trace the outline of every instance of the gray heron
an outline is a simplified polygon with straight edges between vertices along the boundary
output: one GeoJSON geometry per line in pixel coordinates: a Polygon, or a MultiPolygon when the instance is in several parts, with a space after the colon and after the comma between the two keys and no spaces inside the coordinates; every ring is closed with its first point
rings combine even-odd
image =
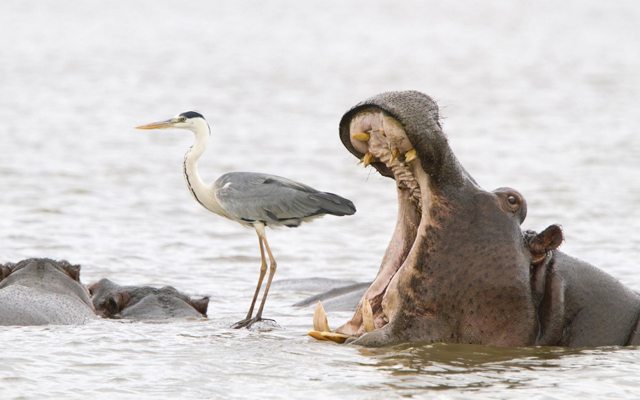
{"type": "Polygon", "coordinates": [[[209,141],[211,133],[210,127],[202,114],[194,111],[186,111],[168,120],[140,126],[135,129],[184,129],[192,131],[195,135],[195,142],[185,155],[183,166],[184,177],[190,193],[199,204],[208,210],[223,217],[237,222],[246,227],[253,227],[257,233],[261,257],[261,265],[258,283],[246,318],[233,325],[234,328],[249,327],[256,322],[261,320],[265,303],[277,265],[266,238],[265,227],[297,227],[303,222],[307,222],[327,214],[339,216],[351,215],[357,212],[352,202],[335,194],[322,192],[300,183],[281,177],[262,173],[242,172],[233,172],[222,175],[211,185],[205,184],[198,172],[197,164],[209,141]],[[254,318],[252,313],[267,270],[265,248],[270,262],[270,271],[260,306],[254,318]]]}

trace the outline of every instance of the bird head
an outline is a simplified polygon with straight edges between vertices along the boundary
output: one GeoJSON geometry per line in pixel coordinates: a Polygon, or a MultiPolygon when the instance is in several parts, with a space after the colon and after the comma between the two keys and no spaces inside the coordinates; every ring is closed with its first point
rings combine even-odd
{"type": "Polygon", "coordinates": [[[208,131],[208,124],[203,115],[195,111],[188,111],[181,113],[170,119],[164,121],[156,122],[136,127],[136,129],[143,129],[147,130],[154,129],[185,129],[190,130],[197,134],[200,131],[208,131]]]}

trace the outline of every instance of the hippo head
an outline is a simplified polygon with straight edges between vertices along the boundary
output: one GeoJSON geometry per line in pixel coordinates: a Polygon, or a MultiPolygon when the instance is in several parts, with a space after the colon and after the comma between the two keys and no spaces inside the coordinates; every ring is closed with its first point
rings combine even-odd
{"type": "Polygon", "coordinates": [[[67,295],[74,295],[86,304],[93,310],[93,307],[87,290],[80,282],[80,265],[71,264],[65,260],[58,261],[46,258],[29,258],[16,263],[8,263],[0,265],[0,288],[16,284],[35,287],[39,287],[46,291],[67,295]]]}
{"type": "Polygon", "coordinates": [[[206,316],[209,301],[208,297],[194,299],[179,292],[174,288],[169,286],[161,288],[157,288],[146,286],[121,286],[107,279],[102,279],[88,287],[97,313],[105,318],[122,318],[148,320],[153,320],[180,317],[199,317],[206,316]]]}
{"type": "Polygon", "coordinates": [[[402,341],[477,343],[504,346],[518,346],[532,343],[538,333],[534,296],[532,292],[531,271],[534,257],[520,227],[527,214],[527,203],[519,191],[509,188],[500,188],[490,192],[483,190],[461,165],[453,153],[440,125],[438,106],[429,96],[415,91],[382,93],[360,103],[345,114],[340,123],[340,137],[346,148],[367,166],[371,165],[384,176],[395,180],[398,198],[398,216],[396,228],[376,278],[363,297],[353,318],[335,331],[339,334],[358,337],[356,344],[379,345],[402,341]]]}
{"type": "Polygon", "coordinates": [[[0,264],[0,281],[1,281],[9,277],[10,275],[19,271],[24,271],[21,273],[29,273],[26,271],[41,271],[41,273],[45,271],[55,271],[63,274],[76,282],[80,283],[80,265],[73,265],[65,260],[58,261],[44,258],[40,259],[33,258],[14,263],[0,264]]]}

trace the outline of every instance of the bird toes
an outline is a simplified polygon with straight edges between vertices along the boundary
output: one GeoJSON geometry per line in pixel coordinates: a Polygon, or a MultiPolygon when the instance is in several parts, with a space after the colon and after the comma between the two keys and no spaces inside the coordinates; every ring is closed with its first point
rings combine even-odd
{"type": "Polygon", "coordinates": [[[275,320],[271,319],[261,318],[256,317],[249,319],[244,319],[235,323],[230,327],[233,329],[239,329],[244,328],[252,330],[266,331],[270,330],[274,328],[279,328],[279,326],[275,320]]]}

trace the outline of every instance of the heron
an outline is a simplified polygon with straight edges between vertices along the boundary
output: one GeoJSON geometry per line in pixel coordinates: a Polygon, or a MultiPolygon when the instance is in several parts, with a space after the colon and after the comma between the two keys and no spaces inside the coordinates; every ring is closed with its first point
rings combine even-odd
{"type": "Polygon", "coordinates": [[[139,126],[135,129],[183,129],[192,131],[195,135],[195,142],[185,154],[183,165],[183,173],[188,188],[195,201],[209,211],[236,222],[246,227],[253,227],[257,233],[261,258],[260,274],[250,307],[245,319],[233,324],[233,328],[249,328],[255,323],[262,320],[263,311],[270,287],[277,268],[277,264],[267,241],[265,227],[298,227],[303,223],[328,214],[338,216],[353,215],[356,211],[354,204],[349,200],[332,193],[322,192],[304,184],[282,177],[263,173],[247,172],[232,172],[221,175],[212,185],[205,184],[198,172],[198,161],[208,145],[212,131],[203,115],[195,111],[186,111],[170,119],[139,126]],[[265,249],[269,259],[269,276],[258,311],[253,318],[253,312],[267,269],[265,249]]]}

